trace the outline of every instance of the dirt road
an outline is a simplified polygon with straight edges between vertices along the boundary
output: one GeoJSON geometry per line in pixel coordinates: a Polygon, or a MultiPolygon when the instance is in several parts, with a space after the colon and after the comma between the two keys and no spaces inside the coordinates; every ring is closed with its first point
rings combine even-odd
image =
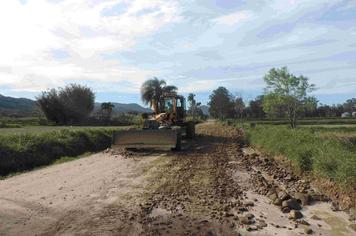
{"type": "Polygon", "coordinates": [[[112,151],[100,153],[84,158],[15,176],[0,181],[0,235],[250,235],[299,235],[303,234],[326,235],[354,235],[355,222],[351,221],[345,212],[331,210],[331,204],[325,201],[325,197],[312,189],[307,182],[299,179],[272,160],[259,155],[249,148],[239,144],[239,131],[211,122],[197,126],[198,138],[187,146],[183,151],[177,153],[167,152],[113,153],[112,151]]]}

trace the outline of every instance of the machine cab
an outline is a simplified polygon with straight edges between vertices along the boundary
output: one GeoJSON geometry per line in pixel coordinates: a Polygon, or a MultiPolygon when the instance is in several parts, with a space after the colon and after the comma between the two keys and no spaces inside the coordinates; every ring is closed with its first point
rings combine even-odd
{"type": "Polygon", "coordinates": [[[177,122],[183,122],[184,119],[186,114],[185,113],[185,100],[183,96],[175,95],[165,95],[162,100],[161,105],[161,112],[169,113],[173,115],[173,116],[177,122]]]}

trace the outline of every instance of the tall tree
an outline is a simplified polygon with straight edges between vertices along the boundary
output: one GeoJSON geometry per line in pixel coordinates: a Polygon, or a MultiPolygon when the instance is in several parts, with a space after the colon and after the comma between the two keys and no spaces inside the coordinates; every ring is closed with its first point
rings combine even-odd
{"type": "Polygon", "coordinates": [[[165,93],[170,93],[175,92],[178,90],[176,86],[168,85],[167,84],[165,80],[161,80],[155,77],[152,79],[150,79],[144,82],[141,87],[141,97],[142,101],[146,104],[150,104],[151,109],[152,107],[155,113],[159,113],[160,111],[160,104],[162,96],[165,93]]]}
{"type": "Polygon", "coordinates": [[[195,121],[195,117],[198,112],[198,109],[201,104],[201,103],[196,101],[195,97],[196,95],[192,93],[191,92],[188,96],[187,101],[188,99],[189,104],[190,108],[189,106],[189,111],[191,114],[193,118],[193,121],[195,121]]]}
{"type": "Polygon", "coordinates": [[[317,97],[308,97],[305,101],[305,106],[303,107],[304,111],[303,112],[305,117],[314,117],[316,112],[317,112],[318,103],[319,101],[315,98],[317,97]]]}
{"type": "Polygon", "coordinates": [[[104,118],[108,120],[110,120],[112,114],[113,108],[116,106],[110,102],[105,102],[101,104],[101,111],[103,115],[104,118]]]}
{"type": "Polygon", "coordinates": [[[299,114],[307,105],[308,101],[311,100],[308,93],[314,90],[315,86],[309,83],[309,78],[302,76],[296,77],[288,71],[287,66],[279,69],[273,68],[264,76],[264,80],[267,85],[265,91],[266,89],[266,94],[264,100],[263,106],[265,112],[271,114],[275,113],[277,108],[281,108],[286,114],[289,119],[291,128],[296,128],[297,119],[299,114]]]}
{"type": "Polygon", "coordinates": [[[249,107],[250,115],[252,118],[264,118],[266,114],[265,113],[263,109],[263,101],[264,95],[261,95],[255,98],[255,99],[250,101],[249,103],[249,107]]]}
{"type": "Polygon", "coordinates": [[[214,90],[210,96],[209,95],[210,100],[208,104],[210,106],[209,111],[211,115],[215,118],[224,119],[230,117],[233,115],[234,103],[233,97],[229,91],[224,87],[220,87],[215,90],[214,90]]]}
{"type": "Polygon", "coordinates": [[[235,114],[236,114],[238,118],[242,119],[243,118],[243,114],[245,109],[245,104],[242,97],[238,96],[235,99],[234,104],[234,108],[235,114]]]}

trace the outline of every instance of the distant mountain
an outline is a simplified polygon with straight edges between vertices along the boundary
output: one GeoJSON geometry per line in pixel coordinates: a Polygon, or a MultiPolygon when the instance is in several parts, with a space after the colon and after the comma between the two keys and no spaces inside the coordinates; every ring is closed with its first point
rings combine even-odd
{"type": "Polygon", "coordinates": [[[0,116],[22,117],[34,116],[39,113],[36,109],[35,101],[29,99],[23,98],[16,98],[4,96],[0,94],[0,116]]]}
{"type": "MultiPolygon", "coordinates": [[[[38,109],[35,104],[37,103],[33,100],[24,98],[16,98],[4,96],[0,94],[0,115],[7,116],[30,116],[38,113],[38,109]]],[[[126,113],[128,112],[145,113],[149,113],[153,111],[149,108],[145,108],[135,103],[126,104],[120,103],[112,103],[115,105],[114,110],[114,114],[126,113]]],[[[101,103],[95,103],[94,113],[100,110],[101,103]]]]}
{"type": "Polygon", "coordinates": [[[4,96],[0,94],[0,109],[11,109],[26,110],[30,110],[34,109],[35,105],[35,101],[29,99],[23,98],[16,98],[4,96]]]}
{"type": "MultiPolygon", "coordinates": [[[[152,111],[151,109],[140,106],[139,104],[133,103],[126,104],[122,103],[111,103],[115,106],[113,109],[113,113],[119,114],[124,113],[132,112],[141,113],[151,113],[152,111]]],[[[95,103],[94,112],[98,112],[101,108],[101,103],[95,103]]]]}
{"type": "Polygon", "coordinates": [[[203,114],[209,116],[210,115],[209,110],[209,106],[205,105],[201,105],[199,108],[202,110],[203,114]]]}

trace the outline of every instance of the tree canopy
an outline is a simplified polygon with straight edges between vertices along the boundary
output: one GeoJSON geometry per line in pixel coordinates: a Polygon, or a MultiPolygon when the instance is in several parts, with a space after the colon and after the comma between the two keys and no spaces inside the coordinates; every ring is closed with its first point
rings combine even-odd
{"type": "Polygon", "coordinates": [[[142,101],[146,104],[150,104],[151,109],[152,107],[155,113],[159,113],[160,111],[160,107],[161,99],[164,93],[170,93],[175,92],[178,90],[176,86],[171,85],[167,85],[166,81],[165,80],[161,80],[155,77],[153,78],[148,80],[143,83],[141,87],[141,97],[142,101]]]}
{"type": "Polygon", "coordinates": [[[116,106],[110,102],[103,102],[101,105],[101,109],[102,117],[105,119],[109,120],[111,117],[113,109],[116,106]]]}
{"type": "Polygon", "coordinates": [[[40,96],[37,97],[37,103],[47,118],[49,120],[54,122],[58,124],[68,124],[77,123],[89,116],[89,114],[94,110],[94,105],[95,95],[90,88],[76,84],[70,84],[64,88],[52,89],[48,91],[42,92],[40,96]]]}
{"type": "Polygon", "coordinates": [[[267,86],[265,87],[266,95],[264,96],[263,107],[264,111],[268,114],[272,116],[278,112],[282,112],[286,114],[289,119],[291,127],[294,128],[296,127],[297,120],[299,113],[303,111],[310,103],[315,101],[315,99],[307,95],[316,88],[314,85],[309,83],[309,78],[302,76],[296,76],[292,74],[288,71],[287,66],[279,69],[273,68],[264,76],[264,80],[267,86]]]}
{"type": "Polygon", "coordinates": [[[188,113],[192,115],[194,121],[196,116],[197,115],[201,115],[202,111],[199,108],[199,107],[201,104],[201,102],[197,102],[195,98],[196,96],[195,94],[191,93],[188,96],[187,101],[188,99],[189,104],[189,108],[188,113]]]}
{"type": "Polygon", "coordinates": [[[218,87],[217,89],[213,91],[211,95],[209,96],[210,100],[208,104],[210,106],[209,111],[212,117],[216,118],[223,119],[230,117],[231,117],[234,112],[234,100],[232,94],[224,87],[218,87]]]}

